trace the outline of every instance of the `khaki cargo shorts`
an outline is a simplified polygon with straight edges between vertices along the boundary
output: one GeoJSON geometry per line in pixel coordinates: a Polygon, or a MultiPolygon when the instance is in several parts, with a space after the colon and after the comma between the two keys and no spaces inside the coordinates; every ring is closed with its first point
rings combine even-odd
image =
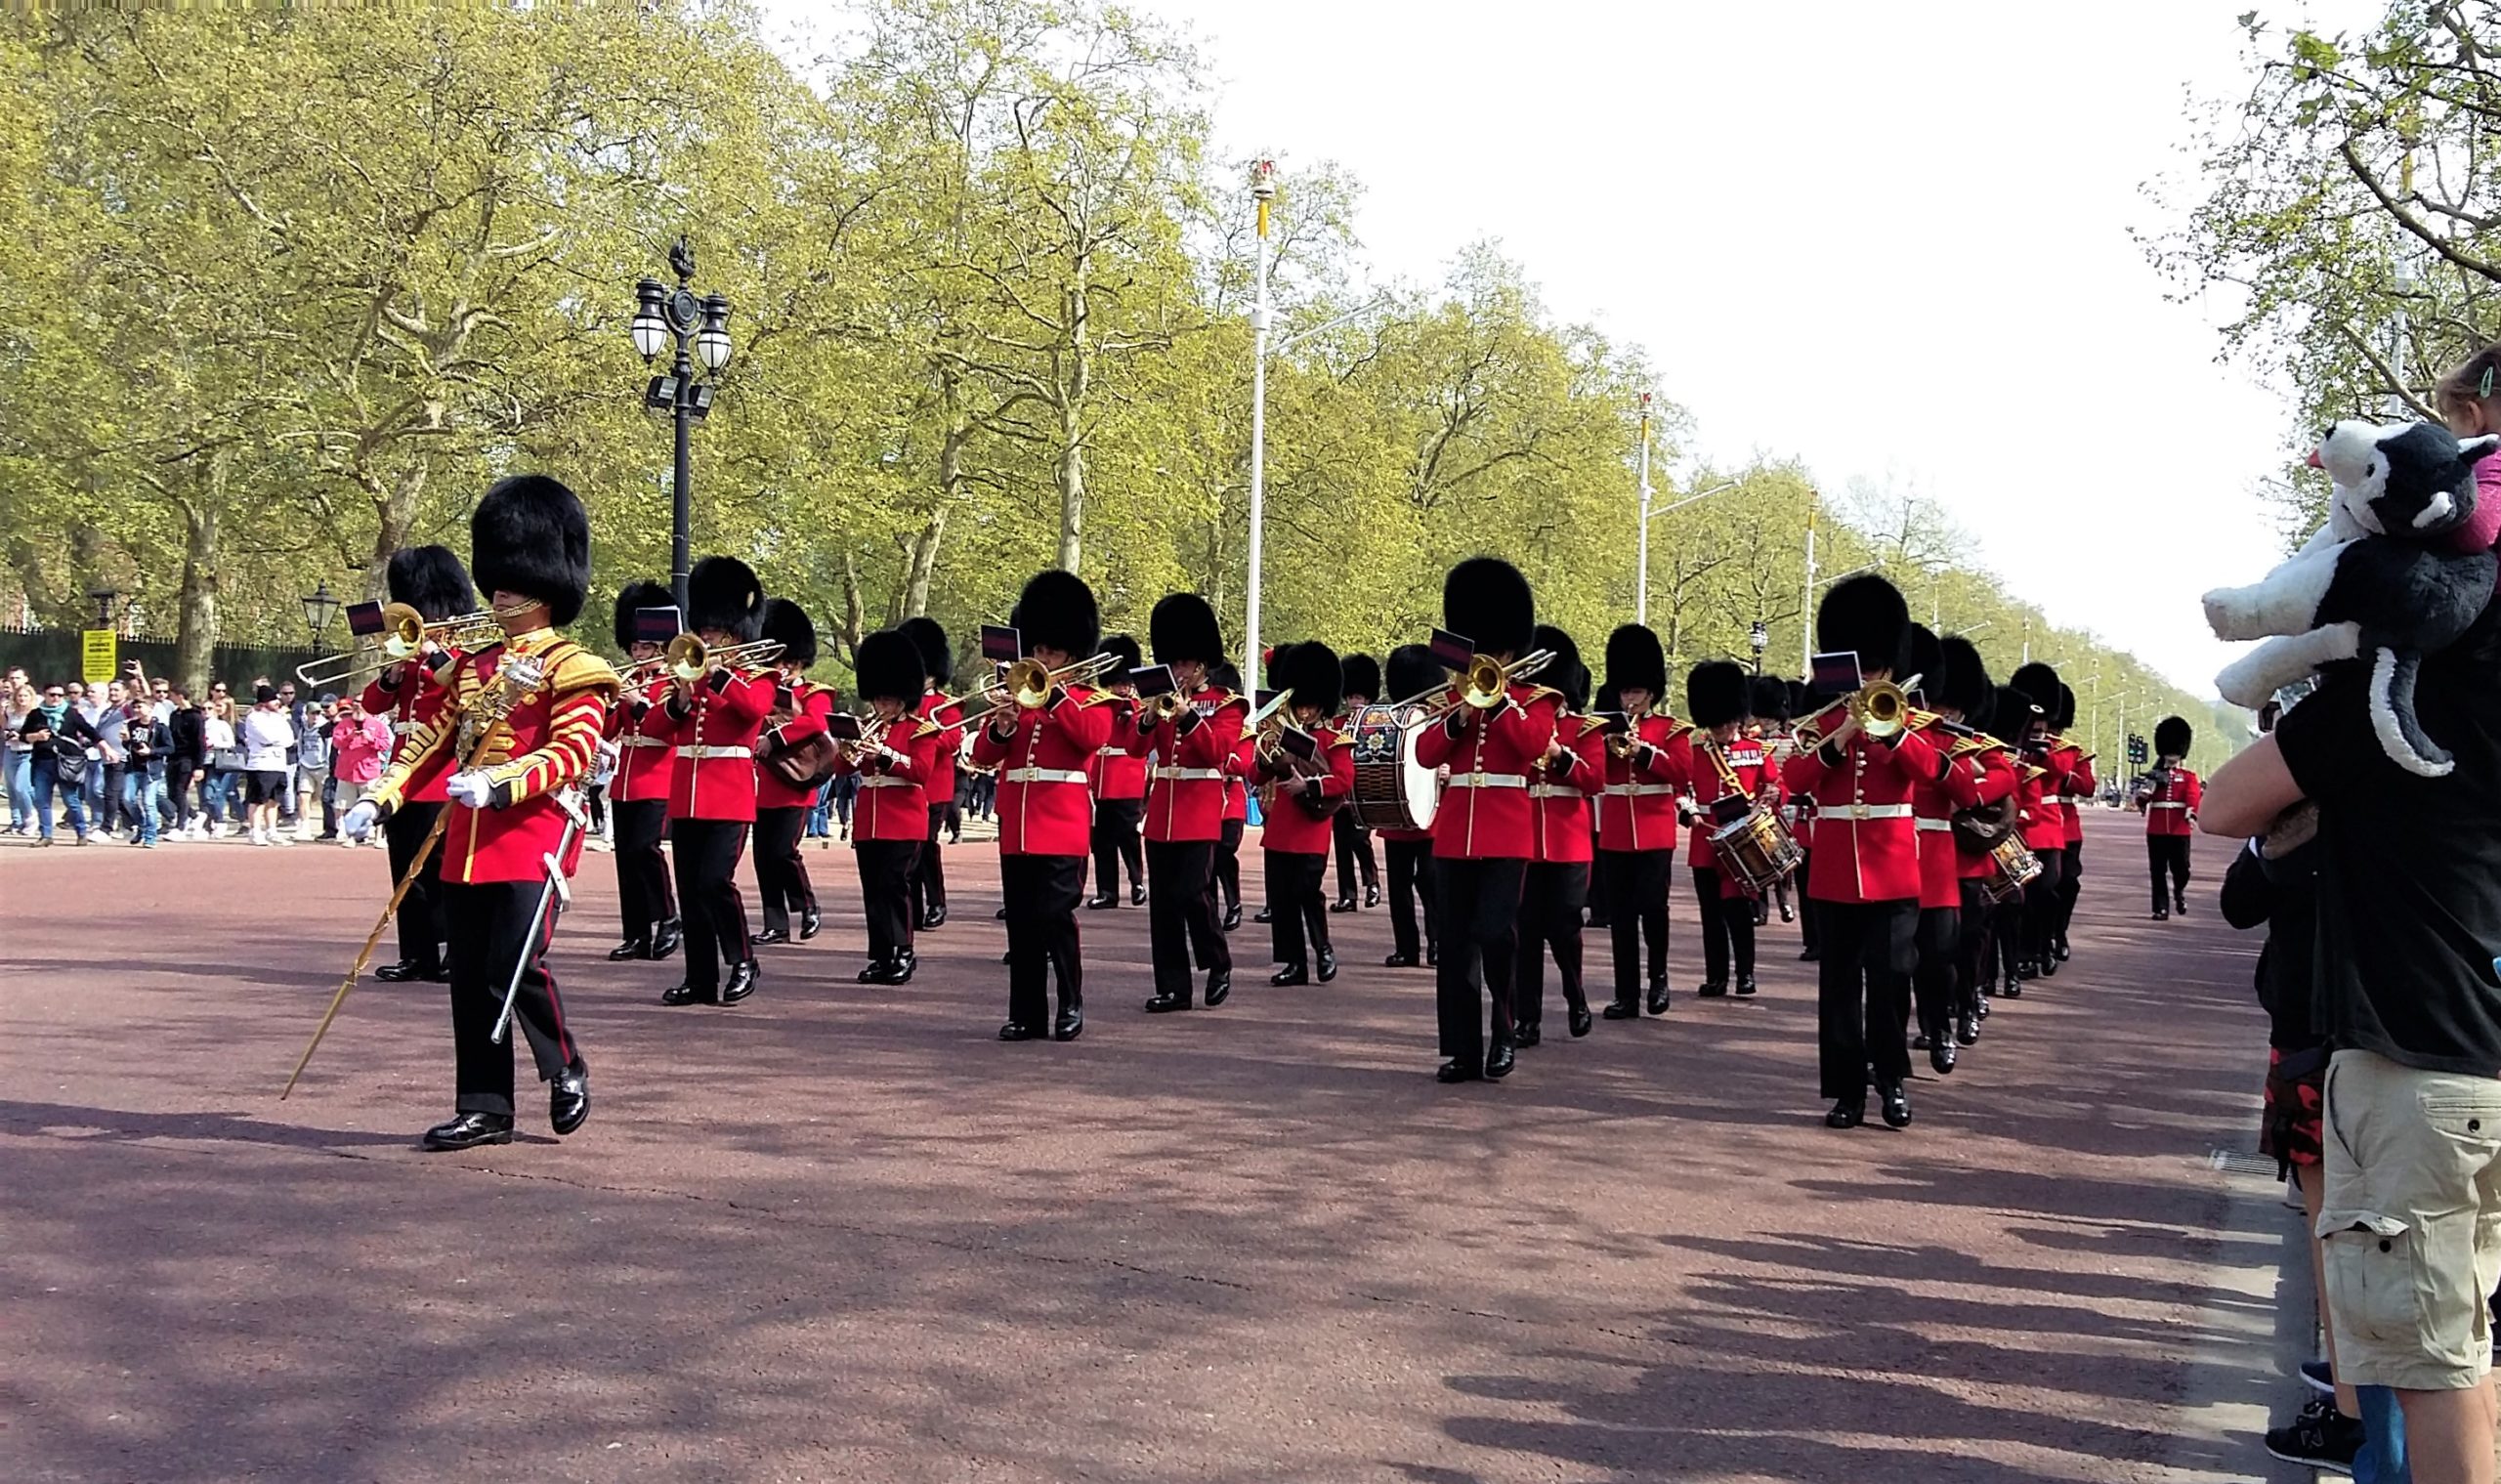
{"type": "Polygon", "coordinates": [[[2501,1281],[2501,1079],[2420,1071],[2368,1051],[2345,1050],[2334,1054],[2325,1080],[2324,1204],[2315,1230],[2321,1240],[2340,1380],[2420,1390],[2461,1389],[2479,1383],[2490,1366],[2491,1338],[2486,1297],[2501,1281]]]}

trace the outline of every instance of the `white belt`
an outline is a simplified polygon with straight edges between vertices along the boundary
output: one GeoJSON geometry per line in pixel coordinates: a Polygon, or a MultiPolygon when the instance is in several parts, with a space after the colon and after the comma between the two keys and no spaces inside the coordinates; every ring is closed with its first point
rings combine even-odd
{"type": "Polygon", "coordinates": [[[1088,782],[1087,776],[1083,771],[1034,767],[1019,767],[1005,770],[998,775],[1000,781],[1024,784],[1046,783],[1082,784],[1088,782]]]}
{"type": "Polygon", "coordinates": [[[1528,780],[1523,775],[1473,772],[1469,773],[1453,773],[1446,785],[1451,788],[1515,787],[1528,787],[1528,780]]]}
{"type": "Polygon", "coordinates": [[[2189,806],[2183,801],[2150,801],[2146,807],[2150,809],[2176,809],[2184,810],[2189,806]]]}
{"type": "Polygon", "coordinates": [[[1223,779],[1226,775],[1219,769],[1201,769],[1174,767],[1158,767],[1152,770],[1152,776],[1157,779],[1170,781],[1215,781],[1223,779]]]}
{"type": "Polygon", "coordinates": [[[1116,746],[1104,746],[1097,749],[1096,756],[1109,757],[1121,757],[1130,755],[1125,747],[1116,746]]]}
{"type": "Polygon", "coordinates": [[[863,788],[901,787],[914,787],[919,785],[916,781],[878,775],[862,777],[859,786],[863,788]]]}
{"type": "Polygon", "coordinates": [[[1605,786],[1604,791],[1609,796],[1659,796],[1673,794],[1675,790],[1674,785],[1662,784],[1614,784],[1605,786]]]}
{"type": "Polygon", "coordinates": [[[662,739],[637,734],[631,734],[619,737],[615,743],[619,748],[632,747],[663,747],[671,745],[662,739]]]}
{"type": "Polygon", "coordinates": [[[1532,798],[1576,798],[1587,797],[1582,790],[1569,784],[1538,784],[1530,786],[1529,792],[1532,798]]]}
{"type": "Polygon", "coordinates": [[[417,722],[405,720],[392,722],[391,731],[396,736],[403,736],[415,730],[417,722]]]}
{"type": "Polygon", "coordinates": [[[2051,796],[2046,802],[2072,806],[2086,804],[2092,801],[2089,796],[2051,796]]]}
{"type": "Polygon", "coordinates": [[[744,759],[752,756],[751,748],[744,746],[727,746],[683,744],[676,747],[676,757],[700,760],[717,759],[744,759]]]}
{"type": "Polygon", "coordinates": [[[1845,805],[1818,805],[1817,820],[1855,821],[1915,818],[1913,806],[1906,804],[1869,804],[1858,803],[1845,805]]]}
{"type": "Polygon", "coordinates": [[[1916,822],[1918,831],[1944,832],[1951,830],[1951,820],[1919,818],[1916,822]]]}

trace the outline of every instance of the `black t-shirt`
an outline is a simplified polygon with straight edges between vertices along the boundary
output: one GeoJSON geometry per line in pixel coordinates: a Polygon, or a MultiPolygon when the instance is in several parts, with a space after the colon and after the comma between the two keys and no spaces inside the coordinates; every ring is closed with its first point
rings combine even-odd
{"type": "Polygon", "coordinates": [[[2312,695],[2283,714],[2275,735],[2284,760],[2306,795],[2319,803],[2316,960],[2319,1021],[2339,1047],[2370,1050],[2414,1068],[2489,1077],[2501,1072],[2501,606],[2494,607],[2457,645],[2424,662],[2417,689],[2417,711],[2425,732],[2457,758],[2451,775],[2427,780],[2391,762],[2374,730],[2366,662],[2340,666],[2312,695]]]}

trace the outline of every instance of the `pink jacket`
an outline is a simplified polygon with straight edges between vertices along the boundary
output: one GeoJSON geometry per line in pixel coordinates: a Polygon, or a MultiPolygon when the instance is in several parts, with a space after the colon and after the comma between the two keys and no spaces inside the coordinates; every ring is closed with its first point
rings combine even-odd
{"type": "Polygon", "coordinates": [[[387,718],[367,713],[352,724],[342,720],[333,732],[332,741],[334,748],[333,777],[340,781],[361,784],[373,783],[380,775],[393,743],[391,725],[387,718]]]}
{"type": "Polygon", "coordinates": [[[2490,550],[2501,537],[2501,452],[2480,460],[2475,469],[2477,485],[2477,504],[2474,517],[2450,532],[2449,538],[2454,550],[2470,553],[2490,550]]]}

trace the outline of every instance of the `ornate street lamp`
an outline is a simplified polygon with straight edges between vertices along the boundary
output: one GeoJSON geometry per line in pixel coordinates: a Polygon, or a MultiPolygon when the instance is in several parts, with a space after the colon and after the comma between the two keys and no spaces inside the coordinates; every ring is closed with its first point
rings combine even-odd
{"type": "Polygon", "coordinates": [[[682,613],[687,606],[687,579],[691,565],[691,425],[706,417],[715,398],[712,380],[698,380],[696,361],[715,376],[730,361],[733,346],[726,324],[732,309],[726,297],[717,292],[698,297],[690,285],[697,267],[691,246],[683,237],[669,250],[669,263],[679,281],[674,289],[649,276],[637,283],[637,309],[628,326],[635,349],[649,362],[674,344],[672,367],[649,380],[643,400],[647,409],[670,412],[674,426],[674,445],[671,586],[682,613]]]}
{"type": "Polygon", "coordinates": [[[301,598],[306,619],[316,646],[319,646],[328,625],[337,615],[344,605],[329,592],[324,579],[317,583],[316,593],[301,598]]]}

